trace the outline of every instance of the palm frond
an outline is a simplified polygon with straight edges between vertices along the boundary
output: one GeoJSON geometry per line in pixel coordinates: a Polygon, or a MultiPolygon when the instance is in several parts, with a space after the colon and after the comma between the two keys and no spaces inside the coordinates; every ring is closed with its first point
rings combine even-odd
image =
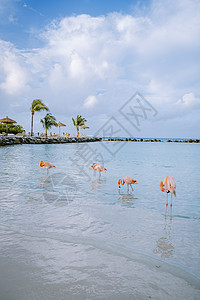
{"type": "Polygon", "coordinates": [[[47,113],[45,117],[39,121],[42,123],[44,129],[48,130],[49,129],[53,126],[57,126],[56,119],[51,113],[47,113]]]}
{"type": "Polygon", "coordinates": [[[73,117],[72,120],[75,127],[76,125],[76,123],[73,117]]]}
{"type": "Polygon", "coordinates": [[[32,100],[34,101],[32,102],[30,110],[33,112],[38,111],[44,110],[49,111],[48,107],[41,101],[43,100],[38,99],[34,99],[36,100],[32,100]]]}

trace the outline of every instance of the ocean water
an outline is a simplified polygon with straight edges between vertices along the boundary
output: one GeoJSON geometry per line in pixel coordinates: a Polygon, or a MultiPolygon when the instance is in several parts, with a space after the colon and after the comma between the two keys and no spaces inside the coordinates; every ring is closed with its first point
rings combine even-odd
{"type": "Polygon", "coordinates": [[[199,193],[200,171],[200,144],[120,142],[98,142],[92,143],[35,145],[20,145],[0,147],[0,299],[147,299],[200,299],[200,197],[199,193]],[[177,183],[177,197],[173,199],[173,206],[166,209],[166,194],[159,190],[159,181],[167,175],[173,176],[177,183]],[[127,187],[123,185],[119,193],[117,181],[127,175],[137,179],[138,185],[133,185],[134,191],[127,192],[127,187]],[[91,164],[95,161],[102,164],[108,169],[101,176],[91,169],[91,164]],[[46,170],[39,167],[40,160],[51,161],[57,168],[50,169],[48,176],[46,170]]]}

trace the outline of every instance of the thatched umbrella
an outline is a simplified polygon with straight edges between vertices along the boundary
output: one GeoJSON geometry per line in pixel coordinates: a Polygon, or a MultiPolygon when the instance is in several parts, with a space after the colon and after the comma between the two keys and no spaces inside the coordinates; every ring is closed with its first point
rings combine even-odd
{"type": "Polygon", "coordinates": [[[6,134],[8,134],[8,124],[12,124],[17,123],[16,121],[9,118],[8,117],[7,115],[6,118],[0,119],[0,122],[4,124],[6,124],[6,134]]]}
{"type": "Polygon", "coordinates": [[[57,125],[59,128],[59,137],[60,135],[60,127],[63,126],[61,127],[67,126],[59,121],[57,124],[57,125]]]}
{"type": "Polygon", "coordinates": [[[85,129],[89,129],[89,127],[85,125],[84,125],[79,128],[84,129],[84,136],[85,134],[85,129]]]}

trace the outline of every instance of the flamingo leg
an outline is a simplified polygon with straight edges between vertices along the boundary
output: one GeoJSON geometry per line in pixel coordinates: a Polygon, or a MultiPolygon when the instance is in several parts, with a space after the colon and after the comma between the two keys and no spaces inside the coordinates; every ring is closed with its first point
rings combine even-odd
{"type": "Polygon", "coordinates": [[[166,221],[167,211],[167,203],[166,205],[165,215],[165,219],[166,221]]]}
{"type": "Polygon", "coordinates": [[[166,206],[168,206],[168,193],[166,193],[166,206]]]}
{"type": "Polygon", "coordinates": [[[172,206],[170,206],[170,223],[172,223],[172,206]]]}
{"type": "Polygon", "coordinates": [[[133,192],[134,192],[132,185],[130,185],[133,192]]]}
{"type": "Polygon", "coordinates": [[[171,202],[170,206],[172,207],[172,193],[171,196],[171,202]]]}
{"type": "Polygon", "coordinates": [[[47,177],[49,174],[49,169],[47,167],[47,177]]]}

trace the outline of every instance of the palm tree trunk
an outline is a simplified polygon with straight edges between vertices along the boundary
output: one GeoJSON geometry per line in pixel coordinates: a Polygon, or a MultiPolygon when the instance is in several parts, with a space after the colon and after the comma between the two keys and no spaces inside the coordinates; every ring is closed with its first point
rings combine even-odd
{"type": "Polygon", "coordinates": [[[77,137],[79,137],[79,127],[77,125],[76,129],[77,127],[77,137]]]}
{"type": "Polygon", "coordinates": [[[47,139],[47,128],[45,130],[46,132],[45,133],[47,139]]]}
{"type": "Polygon", "coordinates": [[[33,136],[33,120],[34,112],[32,111],[31,125],[31,136],[33,136]]]}

